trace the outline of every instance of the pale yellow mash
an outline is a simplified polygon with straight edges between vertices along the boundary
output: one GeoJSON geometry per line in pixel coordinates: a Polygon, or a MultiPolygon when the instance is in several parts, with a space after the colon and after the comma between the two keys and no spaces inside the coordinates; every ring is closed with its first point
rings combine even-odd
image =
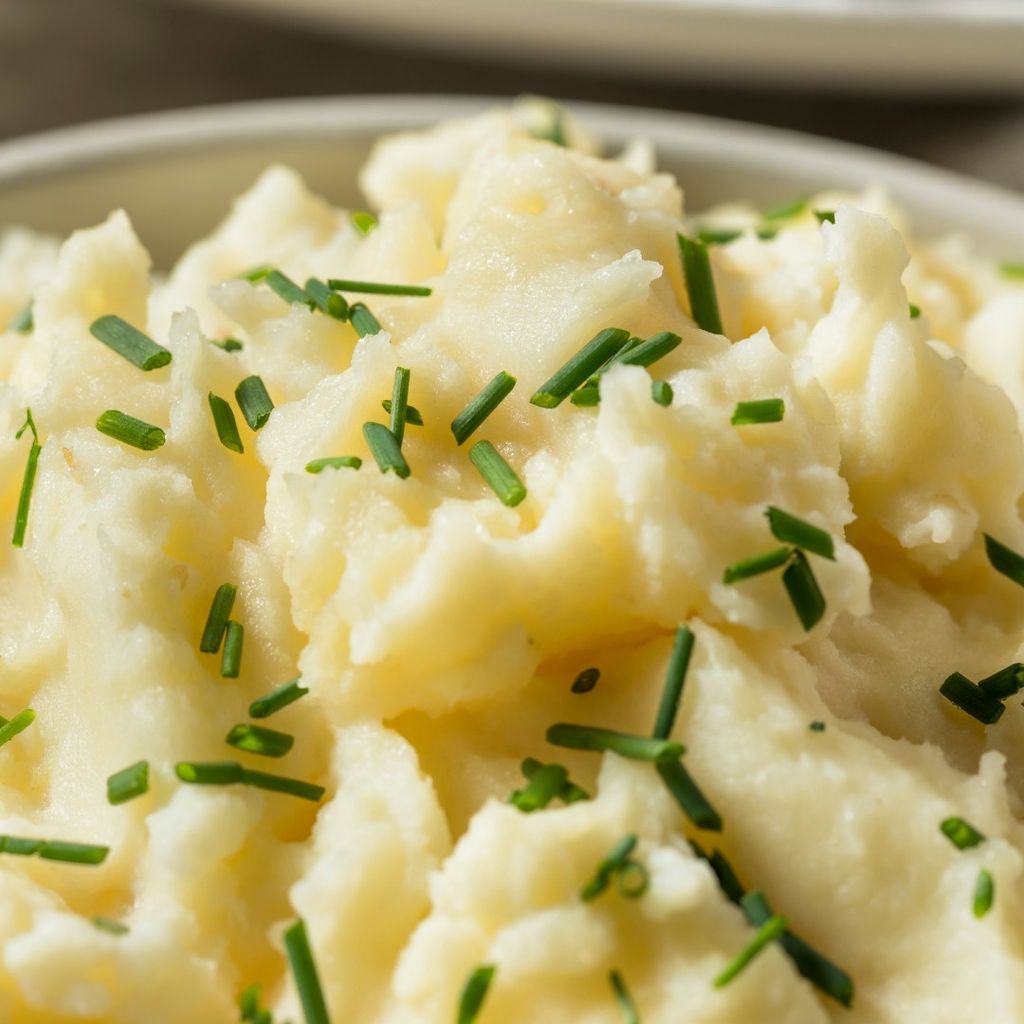
{"type": "Polygon", "coordinates": [[[305,920],[333,1024],[450,1024],[474,968],[496,966],[478,1024],[613,1024],[626,1019],[607,978],[618,970],[644,1024],[956,1024],[1024,1021],[1024,710],[1012,696],[999,723],[984,727],[937,692],[954,670],[975,681],[1023,657],[1024,590],[988,564],[982,533],[1024,551],[1024,287],[962,241],[914,245],[904,218],[880,192],[817,196],[762,240],[754,230],[710,248],[725,336],[694,326],[677,247],[676,232],[764,223],[742,204],[685,221],[680,183],[653,170],[643,145],[605,160],[569,125],[576,150],[532,137],[522,114],[499,112],[380,142],[361,179],[380,224],[365,234],[283,168],[268,169],[211,237],[196,244],[166,278],[154,278],[146,251],[123,212],[57,245],[13,230],[0,243],[0,316],[6,322],[33,298],[34,329],[0,336],[0,473],[4,530],[13,529],[30,436],[14,437],[31,407],[42,447],[23,549],[0,544],[0,715],[35,709],[36,722],[0,748],[0,834],[109,845],[106,862],[94,867],[0,853],[0,1021],[7,1023],[217,1024],[237,1020],[239,992],[257,982],[276,1022],[303,1020],[280,935],[299,915],[305,920]],[[720,834],[693,827],[650,764],[550,746],[544,732],[558,721],[650,734],[677,626],[686,622],[697,638],[673,737],[687,746],[683,762],[724,820],[720,834]],[[727,986],[712,983],[756,933],[687,840],[724,854],[747,889],[761,889],[794,931],[854,979],[850,1010],[811,987],[779,944],[769,945],[727,986]],[[837,559],[807,556],[828,605],[821,623],[805,632],[777,572],[726,585],[725,567],[776,547],[763,512],[773,504],[829,532],[837,559]],[[528,397],[599,330],[616,326],[642,338],[672,330],[683,342],[653,367],[619,366],[603,377],[599,407],[538,408],[528,397]],[[428,285],[430,297],[362,296],[384,328],[371,336],[239,276],[269,264],[301,284],[310,276],[428,285]],[[491,439],[529,491],[519,506],[505,507],[452,438],[449,422],[500,369],[519,383],[471,439],[491,439]],[[396,365],[411,369],[410,401],[426,423],[405,429],[409,478],[380,472],[362,436],[365,421],[384,422],[396,365]],[[295,736],[294,750],[276,762],[225,745],[254,698],[299,675],[310,694],[261,723],[295,736]],[[229,760],[325,786],[320,803],[246,786],[188,786],[174,774],[177,762],[229,760]],[[244,455],[220,444],[207,401],[253,373],[261,376],[276,407],[258,435],[237,415],[244,455]],[[509,803],[524,757],[562,764],[592,798],[526,813],[509,803]],[[215,590],[232,581],[246,641],[237,681],[197,647],[215,590]],[[630,832],[650,883],[641,897],[580,895],[602,859],[630,832]],[[90,323],[115,313],[172,351],[170,366],[144,373],[91,335],[90,323]],[[147,453],[98,432],[95,419],[112,407],[165,429],[166,445],[147,453]],[[150,791],[120,806],[107,803],[106,778],[140,759],[150,762],[150,791]],[[733,426],[737,402],[782,397],[782,422],[733,426]],[[960,816],[988,838],[960,851],[938,826],[960,816]],[[974,887],[983,868],[995,883],[991,910],[974,915],[974,887]],[[313,458],[357,454],[363,467],[304,471],[313,458]],[[601,668],[591,693],[570,692],[578,672],[601,668]],[[670,406],[651,401],[652,378],[672,384],[670,406]],[[97,914],[129,928],[119,935],[94,924],[97,914]],[[229,353],[211,343],[231,336],[244,347],[229,353]]]}

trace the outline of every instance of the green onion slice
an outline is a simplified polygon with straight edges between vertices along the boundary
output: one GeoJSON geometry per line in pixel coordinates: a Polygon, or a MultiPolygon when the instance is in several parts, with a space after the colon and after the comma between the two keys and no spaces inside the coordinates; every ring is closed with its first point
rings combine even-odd
{"type": "Polygon", "coordinates": [[[581,890],[581,898],[587,902],[594,900],[608,888],[613,878],[630,860],[630,856],[637,845],[638,839],[637,835],[630,833],[623,837],[615,846],[609,854],[600,861],[594,875],[581,890]]]}
{"type": "Polygon", "coordinates": [[[266,773],[244,768],[242,782],[250,786],[293,796],[313,802],[321,800],[325,792],[325,787],[292,778],[266,773]]]}
{"type": "Polygon", "coordinates": [[[99,318],[90,325],[90,331],[96,338],[143,371],[150,371],[164,366],[172,361],[172,353],[117,315],[107,315],[99,318]]]}
{"type": "Polygon", "coordinates": [[[911,319],[916,319],[920,318],[921,314],[921,308],[911,302],[908,307],[909,317],[911,319]]]}
{"type": "Polygon", "coordinates": [[[773,506],[768,506],[765,513],[772,533],[780,541],[791,544],[800,549],[834,561],[835,559],[833,538],[825,531],[783,510],[773,506]]]}
{"type": "Polygon", "coordinates": [[[228,402],[211,391],[208,395],[208,399],[216,430],[219,438],[223,446],[239,454],[244,453],[244,448],[238,429],[234,414],[228,402]]]}
{"type": "MultiPolygon", "coordinates": [[[[407,405],[406,410],[405,422],[408,427],[409,425],[422,427],[424,424],[422,413],[415,406],[407,405]]],[[[392,399],[384,398],[381,403],[383,410],[390,415],[392,410],[392,399]]]]}
{"type": "Polygon", "coordinates": [[[153,451],[163,446],[166,441],[166,434],[161,428],[117,410],[107,410],[97,418],[96,427],[98,431],[127,445],[145,451],[153,451]]]}
{"type": "Polygon", "coordinates": [[[112,805],[120,805],[145,794],[149,788],[149,765],[148,761],[143,760],[129,766],[111,775],[107,780],[107,800],[112,805]]]}
{"type": "Polygon", "coordinates": [[[973,899],[973,913],[976,918],[980,918],[986,915],[993,905],[995,890],[994,878],[988,869],[982,868],[977,876],[973,899]]]}
{"type": "Polygon", "coordinates": [[[328,285],[316,278],[309,278],[305,284],[305,292],[313,301],[319,311],[338,321],[346,321],[349,316],[349,306],[345,299],[331,290],[328,285]]]}
{"type": "Polygon", "coordinates": [[[597,727],[561,723],[549,727],[545,736],[552,745],[575,749],[600,752],[611,751],[623,757],[636,760],[657,762],[676,760],[686,751],[683,745],[677,742],[663,739],[649,738],[597,727]]]}
{"type": "Polygon", "coordinates": [[[352,211],[349,216],[351,222],[358,232],[364,236],[368,235],[378,224],[378,218],[373,214],[367,211],[352,211]]]}
{"type": "Polygon", "coordinates": [[[32,332],[34,328],[34,305],[31,300],[14,316],[7,329],[20,333],[26,334],[32,332]]]}
{"type": "Polygon", "coordinates": [[[714,987],[719,988],[725,987],[749,965],[763,949],[780,938],[786,930],[788,922],[784,916],[777,915],[768,919],[765,923],[761,925],[757,933],[744,949],[736,956],[714,980],[714,987]]]}
{"type": "Polygon", "coordinates": [[[313,460],[306,464],[305,471],[312,474],[319,474],[325,469],[330,468],[334,469],[347,468],[358,470],[362,464],[362,459],[356,456],[338,456],[334,457],[325,457],[313,460]]]}
{"type": "Polygon", "coordinates": [[[287,754],[294,746],[294,737],[290,734],[252,724],[241,723],[234,726],[227,735],[226,742],[230,745],[247,752],[268,757],[279,758],[287,754]]]}
{"type": "Polygon", "coordinates": [[[38,856],[43,859],[94,866],[103,863],[109,853],[109,847],[91,844],[77,843],[62,841],[44,841],[38,851],[38,856]]]}
{"type": "Polygon", "coordinates": [[[731,584],[771,571],[784,565],[789,561],[792,555],[791,549],[784,547],[732,564],[724,570],[723,580],[727,584],[731,584]]]}
{"type": "Polygon", "coordinates": [[[707,247],[699,241],[687,238],[680,234],[677,238],[693,320],[701,329],[714,334],[722,334],[723,330],[712,270],[707,247]]]}
{"type": "Polygon", "coordinates": [[[1024,586],[1024,557],[1001,543],[986,533],[984,537],[986,553],[989,561],[993,568],[1019,585],[1024,586]]]}
{"type": "Polygon", "coordinates": [[[237,593],[237,588],[229,583],[224,583],[218,587],[211,604],[199,646],[200,651],[206,653],[216,653],[219,649],[224,636],[237,593]]]}
{"type": "Polygon", "coordinates": [[[1024,278],[1024,262],[1005,262],[1000,265],[1001,273],[1005,276],[1011,278],[1024,278]]]}
{"type": "Polygon", "coordinates": [[[684,813],[698,828],[710,831],[721,831],[723,826],[722,819],[680,760],[658,762],[656,767],[665,785],[684,813]]]}
{"type": "Polygon", "coordinates": [[[549,378],[530,398],[530,403],[545,408],[553,408],[557,406],[613,356],[629,341],[630,332],[617,328],[606,328],[596,335],[549,378]]]}
{"type": "Polygon", "coordinates": [[[571,686],[571,692],[577,694],[587,693],[593,690],[600,678],[600,669],[596,667],[589,667],[580,672],[575,679],[571,686]]]}
{"type": "Polygon", "coordinates": [[[257,375],[251,375],[240,382],[235,391],[236,402],[241,410],[246,421],[253,431],[259,431],[266,423],[274,407],[273,403],[261,378],[257,375]]]}
{"type": "Polygon", "coordinates": [[[212,344],[226,352],[232,352],[241,351],[244,347],[241,341],[232,337],[228,337],[221,340],[210,339],[212,344]]]}
{"type": "Polygon", "coordinates": [[[1024,663],[1014,663],[979,681],[977,685],[980,690],[999,700],[1004,700],[1015,695],[1024,688],[1024,663]]]}
{"type": "Polygon", "coordinates": [[[762,216],[764,220],[769,221],[787,220],[798,216],[806,210],[808,205],[806,199],[798,198],[779,203],[763,211],[762,216]]]}
{"type": "Polygon", "coordinates": [[[819,733],[826,731],[826,723],[819,720],[814,720],[809,725],[810,731],[819,733]]]}
{"type": "Polygon", "coordinates": [[[593,384],[587,384],[573,391],[570,396],[570,400],[572,404],[578,407],[595,407],[600,404],[600,394],[599,385],[595,383],[593,384]]]}
{"type": "Polygon", "coordinates": [[[648,367],[673,351],[681,342],[681,337],[673,332],[665,331],[657,334],[648,339],[642,341],[634,347],[622,350],[613,360],[612,365],[619,363],[644,367],[648,367]]]}
{"type": "Polygon", "coordinates": [[[459,1002],[456,1020],[457,1024],[473,1024],[477,1019],[495,975],[496,967],[488,964],[477,967],[468,978],[462,990],[459,1002]]]}
{"type": "Polygon", "coordinates": [[[302,304],[315,309],[316,301],[291,279],[278,269],[272,269],[262,277],[262,281],[266,284],[281,298],[289,304],[302,304]]]}
{"type": "Polygon", "coordinates": [[[763,424],[780,422],[784,419],[785,405],[784,400],[780,398],[768,398],[737,403],[731,419],[732,425],[742,425],[763,424]]]}
{"type": "Polygon", "coordinates": [[[689,627],[682,625],[677,630],[652,736],[658,739],[667,739],[672,731],[682,696],[685,680],[694,644],[694,636],[689,627]]]}
{"type": "MultiPolygon", "coordinates": [[[[569,804],[590,799],[590,793],[568,779],[563,785],[557,795],[564,803],[569,804]]],[[[536,759],[532,758],[525,758],[521,765],[521,770],[525,778],[530,782],[545,765],[536,759]]]]}
{"type": "Polygon", "coordinates": [[[361,303],[355,303],[350,308],[350,321],[360,338],[380,333],[384,328],[365,304],[361,303]]]}
{"type": "Polygon", "coordinates": [[[307,1024],[330,1024],[330,1018],[304,921],[300,918],[284,932],[284,945],[305,1018],[307,1024]]]}
{"type": "Polygon", "coordinates": [[[639,1013],[630,993],[619,971],[614,969],[609,972],[609,982],[622,1013],[624,1024],[641,1024],[639,1013]]]}
{"type": "Polygon", "coordinates": [[[654,402],[664,407],[671,406],[674,396],[672,386],[666,381],[658,380],[651,383],[651,395],[654,402]]]}
{"type": "Polygon", "coordinates": [[[406,423],[411,372],[408,368],[396,367],[389,416],[389,428],[400,448],[403,442],[406,423]]]}
{"type": "Polygon", "coordinates": [[[509,507],[515,507],[527,497],[527,489],[515,472],[490,441],[482,440],[475,443],[468,452],[470,460],[503,504],[509,507]]]}
{"type": "Polygon", "coordinates": [[[728,244],[742,236],[744,232],[740,229],[702,229],[697,232],[697,240],[705,245],[724,245],[728,244]]]}
{"type": "Polygon", "coordinates": [[[94,927],[115,936],[121,936],[129,933],[129,928],[121,922],[102,916],[98,915],[92,917],[90,920],[94,927]]]}
{"type": "Polygon", "coordinates": [[[647,868],[642,864],[636,861],[629,860],[624,863],[615,875],[616,885],[620,894],[625,898],[633,900],[641,898],[649,887],[650,880],[647,868]]]}
{"type": "Polygon", "coordinates": [[[36,715],[35,711],[31,709],[25,709],[17,714],[10,720],[4,720],[0,726],[0,748],[27,728],[35,721],[36,715]]]}
{"type": "Polygon", "coordinates": [[[226,625],[220,672],[223,678],[239,678],[244,639],[244,627],[237,621],[229,619],[226,625]]]}
{"type": "Polygon", "coordinates": [[[283,684],[264,696],[253,701],[249,707],[249,714],[251,718],[260,719],[268,717],[308,694],[309,690],[301,686],[301,676],[283,684]]]}
{"type": "Polygon", "coordinates": [[[368,422],[363,425],[364,438],[381,472],[382,473],[393,472],[402,479],[407,478],[411,471],[402,453],[401,448],[395,436],[387,426],[373,422],[368,422]]]}
{"type": "Polygon", "coordinates": [[[357,281],[345,279],[329,278],[327,284],[332,290],[358,293],[403,296],[425,297],[431,295],[433,290],[429,287],[357,281]]]}
{"type": "Polygon", "coordinates": [[[984,842],[986,837],[963,818],[954,816],[944,819],[939,826],[942,832],[954,846],[961,850],[972,848],[984,842]]]}
{"type": "Polygon", "coordinates": [[[180,780],[188,784],[205,785],[228,785],[242,783],[244,775],[244,769],[240,763],[233,761],[221,762],[180,762],[175,765],[175,773],[180,780]]]}
{"type": "Polygon", "coordinates": [[[802,550],[793,551],[792,561],[783,574],[783,582],[795,611],[805,630],[810,631],[822,618],[826,609],[826,602],[807,559],[802,550]]]}
{"type": "Polygon", "coordinates": [[[517,382],[516,378],[502,370],[473,398],[451,423],[451,429],[457,444],[462,445],[495,410],[506,397],[511,393],[517,382]]]}
{"type": "Polygon", "coordinates": [[[819,224],[822,224],[826,222],[835,223],[835,217],[836,215],[834,210],[815,210],[814,214],[819,224]]]}
{"type": "Polygon", "coordinates": [[[954,672],[944,681],[939,690],[940,694],[967,714],[984,724],[993,724],[999,720],[1006,709],[1001,701],[972,682],[960,673],[954,672]]]}
{"type": "Polygon", "coordinates": [[[27,458],[16,513],[14,530],[12,536],[12,546],[19,548],[23,547],[26,535],[31,502],[38,466],[38,462],[42,449],[31,411],[27,408],[25,422],[15,435],[17,441],[27,430],[31,430],[33,438],[27,458]]]}
{"type": "Polygon", "coordinates": [[[559,795],[568,780],[568,772],[563,766],[556,764],[542,765],[530,776],[526,786],[516,790],[509,796],[509,803],[524,813],[529,813],[546,808],[553,798],[559,795]]]}

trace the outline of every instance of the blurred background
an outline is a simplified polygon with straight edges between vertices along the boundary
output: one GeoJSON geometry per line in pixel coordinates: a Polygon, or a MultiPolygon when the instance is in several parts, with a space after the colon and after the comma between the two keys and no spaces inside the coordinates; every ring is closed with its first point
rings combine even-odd
{"type": "Polygon", "coordinates": [[[165,0],[0,0],[0,139],[104,117],[186,106],[271,97],[412,92],[512,95],[524,92],[717,115],[858,142],[923,159],[1024,192],[1024,0],[965,0],[949,8],[955,18],[937,24],[930,0],[553,0],[165,0]]]}

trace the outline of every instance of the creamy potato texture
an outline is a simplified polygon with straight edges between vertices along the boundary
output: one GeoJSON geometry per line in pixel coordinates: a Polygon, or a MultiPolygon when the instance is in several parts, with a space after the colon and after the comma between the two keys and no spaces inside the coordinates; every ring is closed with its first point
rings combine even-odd
{"type": "Polygon", "coordinates": [[[303,1019],[280,936],[299,915],[305,920],[334,1024],[448,1024],[477,965],[495,965],[480,1024],[625,1021],[607,977],[620,971],[644,1023],[884,1024],[1024,1021],[1023,712],[1013,697],[999,722],[985,728],[937,692],[952,671],[978,680],[1022,657],[1024,591],[988,564],[982,533],[1024,551],[1019,503],[1024,487],[1024,289],[958,240],[919,246],[884,194],[821,195],[758,238],[759,213],[739,204],[684,222],[681,189],[638,145],[616,161],[532,137],[519,115],[501,112],[380,143],[362,177],[380,223],[365,235],[283,168],[268,169],[216,232],[159,278],[123,213],[56,245],[13,231],[0,244],[0,314],[8,319],[33,297],[34,329],[0,337],[0,458],[5,530],[12,527],[30,438],[14,438],[30,406],[43,443],[24,547],[0,546],[0,714],[35,708],[36,722],[0,749],[0,834],[109,845],[99,867],[0,854],[0,1021],[176,1024],[236,1020],[238,993],[255,982],[277,1021],[303,1019]],[[684,763],[725,822],[720,834],[693,827],[651,764],[549,746],[546,728],[565,721],[650,735],[677,627],[685,622],[697,638],[673,737],[686,745],[684,763]],[[852,1009],[816,991],[774,943],[725,988],[712,982],[755,933],[688,839],[725,855],[746,888],[762,890],[796,933],[854,978],[852,1009]],[[810,633],[800,625],[778,571],[726,585],[724,567],[776,547],[763,513],[773,504],[829,532],[836,561],[808,555],[828,608],[810,633]],[[672,330],[683,342],[653,367],[618,366],[603,377],[599,407],[537,408],[529,395],[598,331],[615,325],[641,338],[672,330]],[[238,276],[263,263],[302,283],[310,276],[428,285],[430,297],[364,296],[384,329],[370,336],[238,276]],[[503,506],[451,436],[450,421],[500,369],[519,383],[471,439],[492,440],[529,489],[520,506],[503,506]],[[705,333],[692,320],[675,234],[703,227],[749,229],[710,251],[726,335],[705,333]],[[261,723],[295,735],[294,749],[278,762],[237,751],[224,742],[254,699],[299,674],[310,694],[261,723]],[[380,473],[363,439],[363,423],[382,422],[397,365],[411,369],[410,400],[425,422],[405,429],[409,478],[380,473]],[[175,775],[176,762],[229,760],[325,786],[319,804],[247,786],[188,786],[175,775]],[[219,443],[206,396],[227,397],[247,374],[261,375],[276,407],[258,435],[239,416],[244,455],[219,443]],[[562,764],[592,798],[526,814],[508,803],[525,757],[562,764]],[[197,647],[214,591],[232,581],[246,645],[237,681],[197,647]],[[90,323],[119,315],[173,351],[170,366],[144,373],[90,335],[90,323]],[[646,893],[580,898],[600,862],[629,833],[650,879],[646,893]],[[146,453],[97,432],[97,415],[113,407],[164,428],[166,445],[146,453]],[[118,807],[106,802],[106,777],[140,759],[150,762],[150,791],[118,807]],[[736,403],[773,396],[786,402],[782,422],[733,426],[736,403]],[[966,818],[987,840],[959,851],[938,828],[951,815],[966,818]],[[975,917],[974,888],[982,868],[995,879],[992,909],[975,917]],[[304,471],[311,459],[358,454],[363,467],[304,471]],[[602,674],[591,693],[570,692],[578,672],[594,665],[602,674]],[[672,384],[669,407],[651,401],[651,377],[672,384]],[[96,915],[123,923],[125,935],[97,928],[96,915]],[[231,335],[244,347],[229,353],[212,343],[231,335]]]}

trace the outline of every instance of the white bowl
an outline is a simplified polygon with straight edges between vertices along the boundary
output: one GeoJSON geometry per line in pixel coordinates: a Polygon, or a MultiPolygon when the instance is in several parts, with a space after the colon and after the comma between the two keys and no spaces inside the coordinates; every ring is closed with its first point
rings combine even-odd
{"type": "MultiPolygon", "coordinates": [[[[101,220],[112,208],[125,207],[159,266],[167,266],[190,243],[208,232],[224,215],[232,198],[247,187],[265,165],[280,161],[298,169],[316,191],[341,204],[361,205],[355,177],[375,138],[382,134],[476,112],[501,100],[421,96],[305,99],[221,106],[101,122],[0,144],[0,225],[21,224],[61,234],[101,220]]],[[[981,251],[1016,261],[1024,257],[1024,199],[991,186],[909,160],[850,145],[717,119],[601,105],[567,104],[613,148],[640,134],[655,142],[661,166],[677,175],[686,190],[688,208],[695,211],[723,200],[745,198],[764,205],[828,187],[859,189],[874,182],[887,188],[908,210],[919,233],[926,236],[965,231],[978,241],[981,251]]]]}

